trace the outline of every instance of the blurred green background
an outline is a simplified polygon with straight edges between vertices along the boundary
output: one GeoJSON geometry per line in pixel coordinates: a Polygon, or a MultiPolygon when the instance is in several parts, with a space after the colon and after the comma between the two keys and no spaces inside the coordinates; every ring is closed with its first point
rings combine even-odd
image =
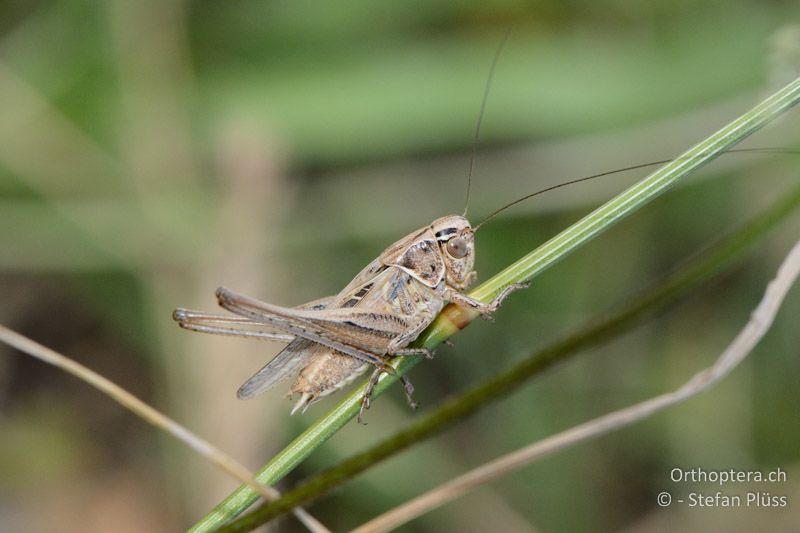
{"type": "MultiPolygon", "coordinates": [[[[462,211],[471,141],[491,58],[509,25],[514,33],[498,65],[484,120],[470,211],[473,220],[532,190],[592,173],[675,155],[750,107],[755,101],[799,74],[800,7],[795,1],[441,1],[176,1],[0,0],[0,322],[96,369],[208,438],[252,468],[260,466],[337,400],[330,398],[291,418],[284,385],[248,403],[236,400],[235,389],[278,349],[272,345],[184,332],[169,317],[175,306],[214,309],[213,289],[221,284],[271,302],[292,305],[336,292],[388,244],[440,215],[462,211]]],[[[771,333],[747,362],[714,391],[646,422],[552,457],[413,522],[405,531],[705,531],[790,530],[800,525],[800,373],[799,292],[794,290],[771,333]],[[783,510],[660,509],[654,499],[660,491],[718,490],[716,486],[676,485],[668,479],[671,468],[785,470],[789,482],[759,489],[790,496],[783,510]]],[[[52,368],[0,346],[0,531],[174,531],[195,522],[237,484],[90,388],[52,368]]],[[[794,217],[761,242],[747,259],[637,331],[571,361],[439,437],[391,460],[309,509],[333,530],[345,530],[491,457],[675,386],[715,358],[746,320],[781,258],[798,236],[800,218],[794,217]]],[[[424,409],[476,383],[638,291],[769,204],[798,180],[799,156],[728,155],[536,279],[530,289],[514,295],[492,323],[476,323],[411,374],[424,409]]],[[[643,175],[631,172],[560,190],[509,210],[477,235],[477,270],[484,280],[643,175]]],[[[415,417],[397,389],[373,404],[366,427],[350,424],[288,478],[294,482],[390,434],[415,417]]],[[[795,111],[749,141],[748,146],[798,147],[800,121],[795,111]]],[[[291,518],[280,529],[298,530],[291,518]]]]}

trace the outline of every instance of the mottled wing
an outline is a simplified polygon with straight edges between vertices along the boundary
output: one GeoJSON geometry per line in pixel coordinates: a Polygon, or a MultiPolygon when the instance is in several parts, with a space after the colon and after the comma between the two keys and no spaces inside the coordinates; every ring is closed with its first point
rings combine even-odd
{"type": "MultiPolygon", "coordinates": [[[[238,389],[237,396],[241,399],[247,399],[264,392],[268,390],[305,367],[310,361],[330,353],[332,348],[302,337],[297,336],[267,364],[252,376],[238,389]]],[[[300,310],[317,311],[325,310],[334,307],[351,307],[357,304],[364,295],[372,288],[374,277],[386,268],[376,259],[364,268],[337,296],[325,298],[307,303],[292,309],[287,309],[289,316],[300,310]]],[[[257,321],[263,323],[263,319],[257,321]]]]}
{"type": "Polygon", "coordinates": [[[218,289],[217,295],[221,306],[237,314],[261,321],[275,328],[318,343],[371,364],[382,365],[384,356],[390,342],[397,337],[417,329],[422,321],[430,321],[439,311],[443,303],[432,290],[414,281],[409,274],[397,268],[390,267],[374,279],[372,285],[353,307],[339,308],[328,308],[321,310],[288,308],[263,302],[222,288],[218,289]]]}
{"type": "MultiPolygon", "coordinates": [[[[266,391],[302,369],[310,360],[328,349],[305,339],[296,337],[270,361],[243,384],[236,393],[240,399],[247,399],[266,391]]],[[[325,309],[334,302],[335,297],[327,297],[299,306],[298,309],[313,309],[318,310],[325,309]]]]}
{"type": "Polygon", "coordinates": [[[303,338],[296,338],[282,350],[268,363],[241,385],[237,392],[238,399],[247,399],[266,391],[287,378],[296,374],[314,357],[328,348],[303,338]]]}
{"type": "MultiPolygon", "coordinates": [[[[302,368],[308,363],[330,354],[332,350],[374,364],[381,361],[371,355],[384,353],[389,342],[413,326],[406,317],[414,315],[413,308],[420,305],[419,298],[410,291],[408,273],[400,270],[408,264],[407,257],[401,253],[411,246],[414,253],[427,256],[435,250],[424,228],[399,241],[365,267],[337,296],[323,300],[323,306],[314,301],[298,308],[286,308],[228,293],[237,304],[231,306],[231,298],[222,296],[219,303],[233,312],[250,316],[298,336],[263,368],[243,384],[238,393],[240,398],[248,398],[267,390],[302,368]],[[387,262],[398,262],[400,269],[387,266],[387,262]],[[369,302],[363,309],[358,309],[364,301],[369,302]]],[[[438,268],[431,268],[427,283],[442,275],[438,268]]]]}
{"type": "Polygon", "coordinates": [[[382,365],[383,361],[379,355],[384,353],[389,341],[409,328],[406,318],[393,313],[370,309],[346,308],[315,310],[306,310],[282,307],[264,302],[220,288],[218,294],[220,305],[231,312],[257,320],[275,328],[329,347],[372,364],[382,365]]]}
{"type": "Polygon", "coordinates": [[[375,259],[370,263],[345,287],[341,290],[335,298],[335,302],[330,307],[334,308],[343,307],[352,307],[357,302],[351,301],[356,294],[367,292],[372,285],[376,276],[387,268],[379,259],[375,259]]]}

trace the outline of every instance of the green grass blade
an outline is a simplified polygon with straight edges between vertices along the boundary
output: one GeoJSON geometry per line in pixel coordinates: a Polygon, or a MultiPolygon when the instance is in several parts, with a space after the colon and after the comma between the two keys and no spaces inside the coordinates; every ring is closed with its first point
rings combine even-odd
{"type": "MultiPolygon", "coordinates": [[[[473,291],[472,296],[487,301],[505,286],[530,279],[662,193],[681,179],[754,133],[785,111],[800,102],[800,77],[781,89],[738,118],[586,216],[496,275],[473,291]]],[[[357,415],[363,390],[362,386],[357,388],[341,402],[299,436],[257,473],[257,480],[270,485],[282,478],[349,421],[357,415]]],[[[192,531],[212,531],[248,508],[259,496],[247,486],[236,490],[193,527],[192,531]]],[[[449,305],[417,343],[429,348],[434,347],[473,320],[475,315],[449,305]]],[[[395,366],[399,373],[394,376],[385,376],[375,388],[374,396],[378,396],[390,385],[419,362],[419,358],[399,358],[395,366]]]]}
{"type": "Polygon", "coordinates": [[[254,511],[224,526],[224,532],[248,531],[298,506],[308,504],[378,463],[439,432],[508,394],[555,364],[591,347],[599,345],[629,330],[657,311],[689,292],[742,256],[768,232],[800,207],[800,187],[794,187],[771,206],[739,228],[696,255],[668,276],[641,293],[633,300],[606,313],[572,333],[539,349],[515,365],[489,378],[470,390],[452,399],[416,420],[411,425],[374,446],[343,461],[339,464],[304,481],[275,501],[266,503],[254,511]]]}

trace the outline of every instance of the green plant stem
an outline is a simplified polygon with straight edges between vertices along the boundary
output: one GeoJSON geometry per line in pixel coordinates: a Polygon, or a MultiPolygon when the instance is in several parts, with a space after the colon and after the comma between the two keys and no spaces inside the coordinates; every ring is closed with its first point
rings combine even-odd
{"type": "MultiPolygon", "coordinates": [[[[485,301],[510,284],[529,280],[533,277],[666,190],[680,179],[710,161],[726,150],[731,148],[800,101],[800,77],[757,105],[752,109],[586,216],[513,264],[471,292],[472,296],[485,301]]],[[[264,484],[272,485],[282,478],[349,421],[358,414],[363,384],[299,436],[257,473],[257,479],[264,484]]],[[[259,497],[250,487],[241,486],[191,529],[198,532],[212,531],[242,512],[259,497]]],[[[431,349],[475,319],[475,314],[449,305],[415,344],[431,349]]],[[[396,375],[385,375],[374,389],[373,396],[377,396],[419,362],[419,358],[398,358],[396,375]]]]}
{"type": "Polygon", "coordinates": [[[738,229],[708,248],[632,301],[560,340],[536,352],[511,368],[493,377],[464,394],[449,401],[398,433],[369,449],[309,479],[283,495],[280,499],[265,504],[254,511],[221,528],[225,532],[248,531],[278,516],[318,498],[379,462],[441,431],[490,403],[503,397],[548,368],[588,347],[600,344],[625,332],[659,309],[686,294],[736,259],[740,257],[764,235],[800,206],[800,187],[796,187],[777,202],[738,229]]]}

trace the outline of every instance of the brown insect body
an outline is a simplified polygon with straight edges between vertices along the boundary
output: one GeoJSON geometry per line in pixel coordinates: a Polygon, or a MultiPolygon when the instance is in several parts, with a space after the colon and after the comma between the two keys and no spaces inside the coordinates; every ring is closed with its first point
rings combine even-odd
{"type": "MultiPolygon", "coordinates": [[[[216,290],[220,305],[239,316],[213,315],[181,309],[175,310],[174,317],[182,327],[196,331],[288,341],[288,345],[238,389],[238,397],[245,399],[266,391],[292,374],[300,372],[290,391],[301,395],[292,412],[307,408],[310,404],[350,383],[370,365],[376,367],[362,404],[362,409],[369,407],[369,394],[382,372],[394,372],[387,362],[396,355],[431,355],[427,350],[406,348],[434,319],[447,303],[455,303],[487,314],[493,312],[516,286],[505,289],[490,305],[477,301],[461,293],[474,279],[474,232],[466,218],[455,214],[438,219],[394,243],[366,267],[337,295],[292,308],[278,306],[237,294],[225,288],[216,290]],[[279,329],[283,334],[267,333],[263,328],[279,329]]],[[[409,400],[413,388],[407,379],[402,377],[409,400]]]]}
{"type": "MultiPolygon", "coordinates": [[[[340,307],[360,307],[388,312],[401,317],[417,317],[417,327],[426,327],[441,310],[446,302],[434,292],[448,271],[456,272],[456,266],[462,263],[452,263],[448,254],[442,256],[436,236],[440,226],[446,231],[453,225],[449,222],[452,217],[445,217],[393,244],[359,274],[335,299],[340,307]]],[[[291,395],[299,393],[300,397],[293,410],[304,409],[321,398],[349,384],[367,369],[368,365],[359,360],[318,344],[311,343],[308,363],[300,372],[291,389],[291,395]]],[[[252,379],[240,389],[239,397],[249,397],[242,394],[252,379]]],[[[457,272],[465,270],[471,272],[472,261],[457,272]]],[[[457,282],[460,274],[456,274],[451,281],[457,282]]]]}

